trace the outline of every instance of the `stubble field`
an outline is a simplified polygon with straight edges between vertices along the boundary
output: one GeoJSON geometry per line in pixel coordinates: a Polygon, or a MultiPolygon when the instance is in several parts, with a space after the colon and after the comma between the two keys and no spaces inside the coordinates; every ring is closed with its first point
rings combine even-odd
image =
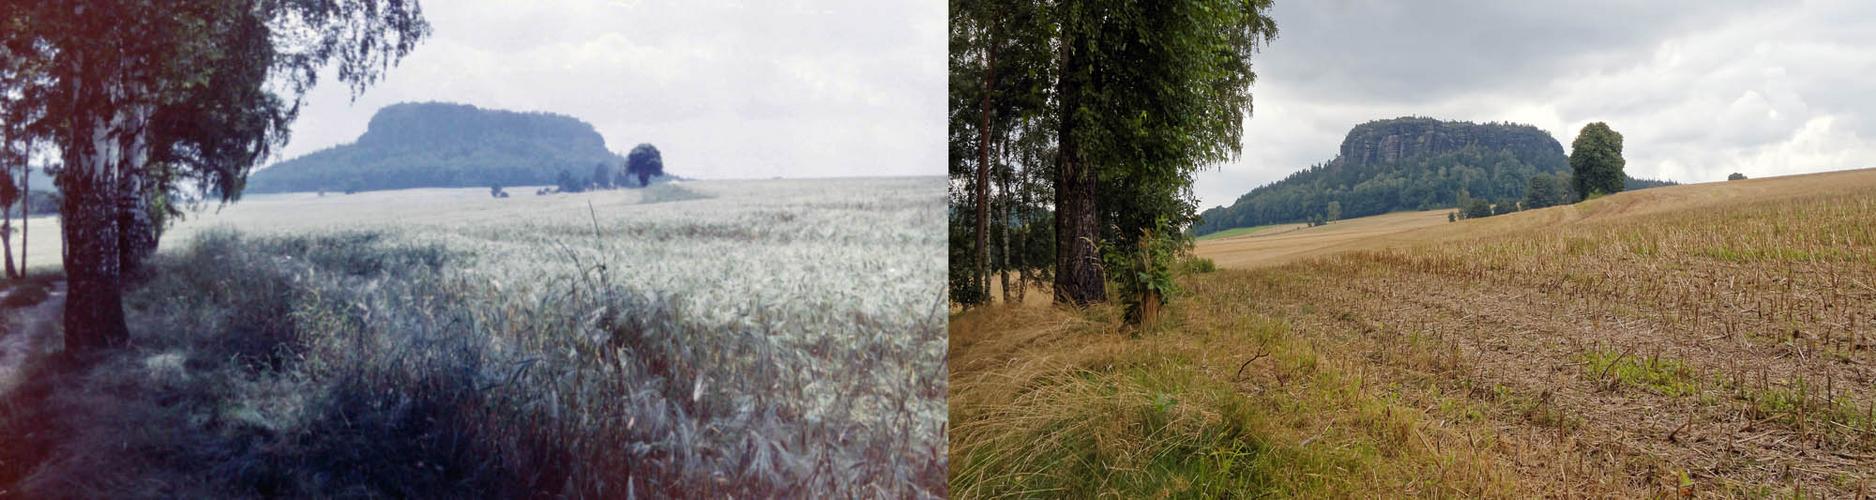
{"type": "Polygon", "coordinates": [[[954,490],[975,497],[1031,490],[1094,494],[1204,493],[1207,482],[1278,495],[1855,497],[1871,491],[1876,464],[1876,169],[1643,190],[1556,208],[1392,231],[1370,227],[1386,215],[1287,233],[1199,242],[1197,253],[1232,269],[1182,277],[1186,290],[1161,324],[1140,331],[1121,327],[1108,307],[1079,312],[1030,307],[998,307],[957,315],[952,320],[954,490]],[[1270,261],[1237,258],[1258,245],[1290,250],[1270,261]],[[1319,246],[1296,252],[1296,237],[1312,231],[1319,246]],[[1041,453],[1026,442],[1047,443],[1064,452],[1041,453]]]}

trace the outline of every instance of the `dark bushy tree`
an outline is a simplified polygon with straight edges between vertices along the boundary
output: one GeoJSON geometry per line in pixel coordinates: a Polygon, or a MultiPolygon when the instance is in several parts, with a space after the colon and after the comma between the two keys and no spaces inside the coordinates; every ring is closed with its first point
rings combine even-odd
{"type": "Polygon", "coordinates": [[[1546,174],[1532,176],[1527,187],[1524,202],[1525,208],[1530,209],[1543,208],[1571,203],[1571,195],[1568,181],[1560,177],[1546,174]]]}
{"type": "Polygon", "coordinates": [[[636,177],[641,188],[647,186],[650,178],[665,175],[660,151],[653,145],[646,142],[638,145],[631,150],[627,157],[627,172],[631,175],[636,177]]]}
{"type": "Polygon", "coordinates": [[[1569,162],[1573,172],[1574,190],[1580,199],[1588,199],[1595,195],[1604,195],[1618,193],[1624,189],[1626,176],[1624,172],[1625,162],[1622,156],[1623,137],[1603,122],[1594,122],[1583,127],[1573,142],[1569,162]]]}
{"type": "Polygon", "coordinates": [[[609,189],[614,187],[613,172],[612,164],[601,162],[596,165],[592,175],[591,184],[596,189],[609,189]]]}
{"type": "Polygon", "coordinates": [[[1748,178],[1742,173],[1736,172],[1731,174],[1727,178],[1728,181],[1744,180],[1748,178]]]}
{"type": "Polygon", "coordinates": [[[1463,208],[1463,216],[1467,219],[1488,217],[1493,215],[1492,203],[1482,198],[1472,199],[1463,208]]]}
{"type": "Polygon", "coordinates": [[[575,193],[584,192],[588,184],[586,180],[578,178],[565,170],[559,172],[556,178],[556,185],[560,192],[569,193],[575,193]]]}
{"type": "Polygon", "coordinates": [[[1037,28],[1054,33],[1060,51],[1053,88],[1058,142],[1055,191],[1057,262],[1055,278],[1056,302],[1078,304],[1106,301],[1105,281],[1097,248],[1135,248],[1146,230],[1162,219],[1173,227],[1185,227],[1196,215],[1190,176],[1199,169],[1235,158],[1241,146],[1242,123],[1251,108],[1252,54],[1277,34],[1275,22],[1267,15],[1269,0],[1219,0],[1195,2],[1137,2],[1118,0],[1066,1],[1050,10],[1055,17],[1037,28]]]}

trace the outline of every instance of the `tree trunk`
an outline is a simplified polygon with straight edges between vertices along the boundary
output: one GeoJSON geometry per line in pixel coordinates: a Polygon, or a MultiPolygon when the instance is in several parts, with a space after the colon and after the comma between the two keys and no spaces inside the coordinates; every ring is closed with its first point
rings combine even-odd
{"type": "Polygon", "coordinates": [[[145,265],[156,250],[160,235],[151,212],[153,208],[149,202],[149,182],[145,176],[144,168],[147,157],[147,145],[144,133],[133,133],[119,170],[116,222],[119,228],[118,250],[122,276],[128,281],[135,281],[144,276],[145,265]]]}
{"type": "Polygon", "coordinates": [[[975,190],[976,206],[975,248],[977,259],[974,277],[978,282],[979,288],[984,295],[980,298],[984,303],[989,301],[989,278],[988,265],[989,253],[987,236],[989,220],[988,200],[990,159],[991,115],[992,92],[994,84],[995,58],[996,54],[993,36],[986,36],[985,76],[982,85],[983,94],[980,113],[981,119],[979,149],[979,159],[975,190]]]}
{"type": "Polygon", "coordinates": [[[1099,236],[1096,203],[1096,174],[1073,153],[1074,141],[1069,134],[1072,130],[1065,129],[1059,141],[1061,152],[1058,157],[1059,170],[1056,185],[1056,265],[1054,298],[1056,303],[1065,303],[1079,306],[1106,301],[1106,296],[1098,249],[1099,236]]]}
{"type": "MultiPolygon", "coordinates": [[[[1010,188],[1010,181],[1011,173],[1006,168],[998,171],[1000,180],[999,191],[1002,209],[999,216],[1003,222],[1000,233],[1000,260],[1001,264],[998,268],[1002,290],[1003,300],[1006,304],[1012,303],[1013,295],[1009,273],[1010,263],[1010,226],[1012,219],[1012,206],[1013,198],[1010,188]]],[[[1008,140],[999,140],[999,158],[1007,160],[1008,140]]]]}
{"type": "MultiPolygon", "coordinates": [[[[1020,158],[1017,164],[1023,170],[1012,169],[1011,173],[1017,185],[1016,194],[1010,199],[1022,215],[1022,226],[1024,230],[1016,234],[1017,258],[1020,262],[1015,265],[1018,271],[1015,299],[1018,304],[1026,303],[1026,292],[1031,282],[1031,269],[1028,252],[1030,237],[1033,232],[1033,220],[1029,197],[1031,190],[1028,177],[1030,169],[1034,168],[1035,162],[1028,147],[1022,147],[1018,154],[1020,158]]],[[[1026,122],[1025,133],[1034,133],[1033,124],[1026,122]]]]}
{"type": "Polygon", "coordinates": [[[1081,103],[1078,97],[1082,67],[1086,64],[1076,52],[1072,34],[1064,34],[1062,64],[1058,80],[1059,111],[1057,165],[1055,188],[1056,271],[1054,278],[1054,303],[1080,306],[1106,301],[1106,296],[1098,251],[1099,227],[1097,204],[1097,174],[1080,156],[1076,112],[1081,103]]]}
{"type": "Polygon", "coordinates": [[[123,312],[118,214],[119,170],[124,164],[125,150],[141,139],[125,137],[124,131],[142,130],[148,115],[140,108],[124,109],[116,104],[119,92],[111,92],[100,108],[107,110],[87,119],[75,119],[62,149],[65,162],[59,181],[63,196],[61,203],[61,229],[64,240],[63,266],[67,274],[68,293],[63,313],[66,353],[81,354],[128,343],[128,332],[123,312]]]}
{"type": "Polygon", "coordinates": [[[22,186],[22,201],[20,262],[21,270],[20,277],[25,277],[25,272],[28,266],[29,236],[31,196],[30,181],[31,162],[23,165],[20,185],[22,186]]]}
{"type": "Polygon", "coordinates": [[[11,205],[0,207],[0,247],[4,247],[5,255],[4,261],[6,277],[11,278],[19,277],[13,257],[13,250],[11,239],[12,228],[11,205]]]}
{"type": "MultiPolygon", "coordinates": [[[[72,177],[64,182],[64,197],[61,203],[61,227],[65,249],[63,263],[68,279],[68,294],[64,310],[64,328],[67,353],[81,353],[124,343],[128,338],[123,312],[116,212],[115,187],[110,177],[115,155],[107,151],[72,150],[65,154],[67,170],[60,175],[72,177]]],[[[104,127],[98,126],[92,133],[96,143],[106,143],[104,127]]],[[[96,149],[115,148],[115,144],[97,144],[96,149]]]]}

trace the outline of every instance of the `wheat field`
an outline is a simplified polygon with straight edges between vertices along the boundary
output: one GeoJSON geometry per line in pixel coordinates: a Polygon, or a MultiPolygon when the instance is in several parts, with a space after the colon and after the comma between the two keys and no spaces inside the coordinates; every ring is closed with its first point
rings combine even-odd
{"type": "MultiPolygon", "coordinates": [[[[944,496],[947,372],[944,354],[944,185],[936,178],[677,182],[646,189],[537,196],[517,187],[513,198],[493,199],[482,189],[256,196],[220,210],[197,214],[169,231],[150,280],[131,289],[127,299],[134,346],[76,374],[40,367],[37,410],[0,410],[0,437],[21,439],[0,462],[39,461],[36,470],[11,470],[26,494],[225,496],[445,496],[499,492],[516,496],[944,496]]],[[[43,240],[35,238],[35,255],[57,255],[43,240]]]]}

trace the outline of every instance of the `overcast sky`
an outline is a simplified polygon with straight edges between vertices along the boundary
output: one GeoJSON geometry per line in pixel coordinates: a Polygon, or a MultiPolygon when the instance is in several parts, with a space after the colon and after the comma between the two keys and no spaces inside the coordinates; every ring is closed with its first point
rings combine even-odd
{"type": "Polygon", "coordinates": [[[1255,110],[1247,123],[1241,159],[1197,176],[1195,189],[1203,208],[1228,204],[1247,191],[1333,157],[1348,128],[1366,121],[1409,115],[1461,120],[1525,122],[1549,131],[1566,149],[1584,124],[1602,120],[1624,135],[1628,174],[1687,182],[1716,181],[1735,171],[1754,177],[1876,166],[1876,1],[1747,2],[1743,1],[1638,2],[1277,0],[1273,13],[1281,35],[1252,61],[1260,79],[1253,88],[1255,110]]]}
{"type": "Polygon", "coordinates": [[[642,141],[658,145],[672,174],[702,178],[915,175],[941,175],[945,172],[946,9],[944,0],[889,1],[425,0],[422,5],[435,33],[354,104],[344,86],[329,76],[310,95],[278,161],[357,139],[377,108],[403,101],[447,101],[492,108],[563,113],[593,124],[613,151],[623,153],[642,141]]]}

